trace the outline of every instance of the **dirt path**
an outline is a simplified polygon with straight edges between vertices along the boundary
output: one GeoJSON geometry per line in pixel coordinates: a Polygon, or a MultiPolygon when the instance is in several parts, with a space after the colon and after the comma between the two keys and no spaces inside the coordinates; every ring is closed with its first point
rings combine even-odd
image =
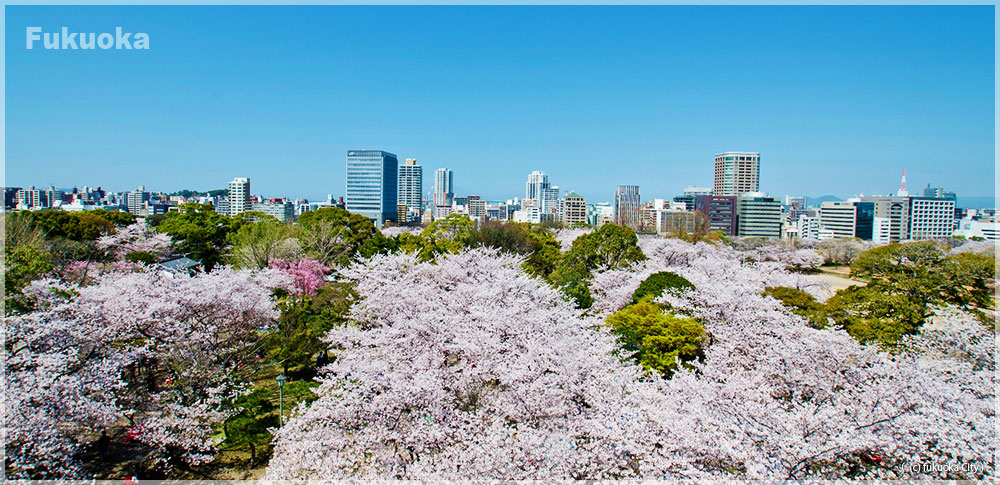
{"type": "Polygon", "coordinates": [[[847,288],[854,285],[861,286],[865,286],[866,282],[850,278],[850,267],[821,267],[822,272],[817,274],[810,275],[806,275],[806,277],[822,285],[825,290],[825,299],[830,297],[839,290],[847,288]]]}

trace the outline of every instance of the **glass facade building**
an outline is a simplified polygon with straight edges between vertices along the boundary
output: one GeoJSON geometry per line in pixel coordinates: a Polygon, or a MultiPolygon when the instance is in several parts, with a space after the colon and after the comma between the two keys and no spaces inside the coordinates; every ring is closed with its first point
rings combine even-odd
{"type": "Polygon", "coordinates": [[[435,171],[435,177],[433,199],[433,203],[435,207],[443,207],[452,205],[454,196],[453,185],[453,172],[446,168],[440,168],[435,171]]]}
{"type": "Polygon", "coordinates": [[[379,228],[387,221],[395,221],[397,217],[398,161],[396,155],[378,150],[353,150],[348,152],[346,167],[346,187],[345,208],[350,212],[359,214],[372,219],[379,228]]]}

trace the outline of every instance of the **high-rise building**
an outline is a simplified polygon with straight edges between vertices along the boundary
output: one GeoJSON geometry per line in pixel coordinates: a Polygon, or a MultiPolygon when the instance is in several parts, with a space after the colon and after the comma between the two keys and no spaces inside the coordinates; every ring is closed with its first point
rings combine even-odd
{"type": "Polygon", "coordinates": [[[777,199],[760,192],[747,192],[737,198],[737,224],[739,237],[750,237],[781,238],[781,202],[777,199]]]}
{"type": "Polygon", "coordinates": [[[232,216],[252,210],[252,204],[250,198],[250,183],[249,178],[242,177],[238,177],[229,183],[228,199],[228,215],[232,216]]]}
{"type": "Polygon", "coordinates": [[[550,186],[550,187],[542,190],[542,192],[539,206],[542,216],[543,221],[548,222],[554,222],[561,219],[561,208],[559,198],[559,186],[550,186]]]}
{"type": "Polygon", "coordinates": [[[908,197],[890,196],[868,196],[859,198],[861,202],[869,202],[873,203],[874,209],[874,217],[888,220],[889,228],[889,241],[894,242],[898,242],[909,238],[910,234],[909,228],[910,218],[910,202],[908,197]]]}
{"type": "Polygon", "coordinates": [[[526,185],[525,200],[526,198],[526,205],[532,205],[538,208],[542,218],[549,221],[558,220],[559,214],[559,191],[558,186],[554,186],[550,184],[549,176],[545,172],[539,171],[533,171],[529,175],[526,185]]]}
{"type": "Polygon", "coordinates": [[[40,207],[44,206],[43,201],[42,192],[33,186],[27,189],[19,189],[16,194],[16,206],[19,208],[28,209],[40,207]]]}
{"type": "Polygon", "coordinates": [[[619,185],[616,190],[614,202],[614,223],[620,225],[630,227],[635,230],[640,230],[642,220],[640,210],[641,205],[640,194],[638,185],[619,185]]]}
{"type": "Polygon", "coordinates": [[[759,174],[760,154],[756,152],[725,152],[715,156],[714,188],[713,194],[717,196],[738,196],[747,192],[759,192],[759,174]]]}
{"type": "Polygon", "coordinates": [[[539,171],[532,171],[529,175],[526,187],[525,198],[538,201],[542,198],[543,190],[549,188],[549,177],[545,172],[539,171]]]}
{"type": "Polygon", "coordinates": [[[909,197],[910,207],[909,239],[916,240],[939,239],[946,239],[952,236],[954,229],[955,198],[923,197],[909,197]]]}
{"type": "Polygon", "coordinates": [[[48,207],[57,207],[61,205],[63,201],[63,196],[64,192],[58,189],[51,185],[44,193],[44,198],[46,199],[48,207]]]}
{"type": "Polygon", "coordinates": [[[406,159],[405,163],[399,166],[398,204],[406,205],[408,214],[406,218],[399,220],[400,224],[409,221],[419,219],[422,206],[422,166],[416,164],[416,159],[406,159]]]}
{"type": "Polygon", "coordinates": [[[737,233],[736,196],[701,195],[696,198],[695,209],[705,215],[708,221],[709,230],[714,231],[721,231],[727,236],[735,236],[737,233]]]}
{"type": "Polygon", "coordinates": [[[347,155],[347,163],[345,209],[351,212],[356,213],[372,219],[379,228],[387,221],[397,220],[398,159],[394,154],[379,150],[350,150],[347,155]]]}
{"type": "Polygon", "coordinates": [[[487,215],[486,210],[486,201],[481,199],[479,196],[468,196],[466,203],[467,211],[470,218],[477,219],[485,219],[487,215]]]}
{"type": "Polygon", "coordinates": [[[146,215],[144,211],[146,203],[150,201],[150,193],[144,190],[144,186],[139,186],[136,191],[131,191],[126,194],[126,209],[130,214],[137,215],[146,215]]]}
{"type": "Polygon", "coordinates": [[[578,223],[587,224],[587,206],[584,198],[572,190],[570,193],[566,194],[562,200],[561,213],[562,219],[562,223],[567,226],[578,223]]]}
{"type": "Polygon", "coordinates": [[[433,200],[435,207],[449,207],[452,205],[454,196],[453,185],[453,172],[445,168],[440,168],[435,171],[433,200]]]}

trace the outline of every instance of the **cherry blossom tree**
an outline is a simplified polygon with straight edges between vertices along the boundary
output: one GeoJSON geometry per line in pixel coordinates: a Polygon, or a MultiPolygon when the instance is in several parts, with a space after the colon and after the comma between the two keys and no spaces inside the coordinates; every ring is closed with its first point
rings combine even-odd
{"type": "Polygon", "coordinates": [[[277,446],[265,479],[306,478],[412,478],[416,479],[469,478],[616,478],[643,475],[651,463],[642,459],[656,436],[652,422],[643,416],[641,393],[630,392],[628,382],[642,388],[638,369],[613,354],[614,342],[607,332],[593,329],[595,321],[583,318],[557,291],[521,271],[522,259],[487,249],[439,258],[436,265],[420,262],[412,255],[379,256],[346,272],[364,298],[351,311],[356,325],[333,329],[327,338],[341,348],[334,362],[326,366],[318,400],[304,408],[277,433],[277,446]]]}
{"type": "Polygon", "coordinates": [[[789,273],[781,262],[746,259],[734,248],[659,238],[639,238],[646,260],[626,269],[598,272],[592,282],[596,302],[586,315],[572,309],[554,291],[522,274],[517,259],[481,250],[445,257],[432,266],[405,255],[379,257],[348,270],[362,299],[351,312],[357,325],[333,330],[327,338],[342,349],[326,375],[315,404],[297,409],[297,416],[278,432],[277,448],[266,478],[535,478],[797,479],[814,478],[994,478],[996,438],[992,365],[995,337],[957,309],[941,310],[942,331],[929,329],[914,339],[905,351],[892,355],[862,344],[840,330],[818,330],[761,293],[766,286],[810,287],[800,275],[789,273]],[[637,285],[651,272],[666,270],[681,274],[696,286],[682,295],[664,294],[659,301],[703,322],[710,341],[703,360],[665,380],[645,381],[635,367],[622,363],[602,319],[628,302],[637,285]]]}
{"type": "Polygon", "coordinates": [[[97,241],[98,246],[106,249],[117,259],[122,259],[125,255],[135,252],[144,252],[149,253],[158,258],[164,257],[170,254],[171,246],[171,239],[168,235],[156,232],[153,228],[147,226],[144,221],[132,224],[119,229],[113,234],[100,237],[97,241]]]}
{"type": "Polygon", "coordinates": [[[325,276],[332,270],[314,259],[304,259],[297,261],[288,261],[280,259],[272,259],[270,262],[270,267],[288,274],[294,278],[294,287],[293,294],[297,296],[315,295],[317,291],[325,282],[325,276]]]}
{"type": "Polygon", "coordinates": [[[562,252],[568,251],[572,246],[573,241],[577,239],[580,236],[593,232],[594,229],[589,227],[576,227],[574,228],[559,228],[554,230],[553,234],[558,242],[560,243],[562,252]]]}
{"type": "Polygon", "coordinates": [[[69,286],[52,279],[35,281],[26,291],[36,304],[33,312],[5,319],[7,357],[5,418],[8,458],[17,477],[80,477],[75,455],[100,429],[127,422],[132,426],[132,436],[154,448],[165,462],[170,457],[200,464],[211,458],[214,448],[210,439],[212,424],[223,420],[230,412],[220,404],[241,390],[241,378],[260,338],[258,329],[272,322],[278,314],[270,297],[274,287],[292,288],[292,278],[276,270],[253,272],[222,269],[192,277],[149,271],[99,273],[91,284],[69,286]]]}

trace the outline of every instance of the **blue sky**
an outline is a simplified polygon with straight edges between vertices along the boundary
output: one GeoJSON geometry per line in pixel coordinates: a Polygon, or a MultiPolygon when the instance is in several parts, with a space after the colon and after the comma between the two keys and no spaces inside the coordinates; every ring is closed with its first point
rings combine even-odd
{"type": "Polygon", "coordinates": [[[802,7],[704,6],[558,7],[242,6],[232,7],[6,6],[6,180],[8,185],[98,186],[122,191],[142,184],[154,190],[223,188],[234,176],[249,176],[253,194],[319,199],[343,194],[345,157],[348,149],[383,149],[424,165],[426,192],[438,167],[454,169],[457,192],[498,200],[521,195],[529,172],[543,169],[562,190],[575,190],[592,202],[610,200],[617,184],[639,184],[644,199],[678,195],[686,185],[711,185],[713,154],[728,151],[761,151],[761,189],[773,195],[883,193],[895,190],[904,167],[912,190],[932,182],[970,197],[994,194],[994,7],[802,7]],[[150,51],[61,51],[25,48],[25,27],[40,26],[44,31],[113,32],[115,27],[150,34],[150,51]]]}

